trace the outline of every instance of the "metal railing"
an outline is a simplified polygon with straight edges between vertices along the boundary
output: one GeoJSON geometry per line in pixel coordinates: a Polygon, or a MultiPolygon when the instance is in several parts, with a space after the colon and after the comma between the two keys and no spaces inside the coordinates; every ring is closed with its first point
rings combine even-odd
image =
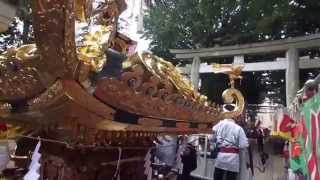
{"type": "Polygon", "coordinates": [[[196,136],[199,140],[200,142],[200,139],[204,139],[204,140],[203,144],[198,143],[197,149],[198,153],[197,154],[197,159],[198,165],[197,169],[192,172],[191,175],[193,177],[205,180],[213,180],[214,162],[214,160],[209,158],[208,155],[210,148],[208,148],[210,145],[209,139],[207,134],[197,134],[191,136],[196,136]],[[204,147],[200,149],[200,146],[204,147]]]}
{"type": "MultiPolygon", "coordinates": [[[[214,159],[209,158],[208,155],[210,148],[210,139],[208,134],[198,134],[194,135],[191,135],[200,138],[198,139],[203,138],[204,140],[204,145],[203,149],[199,149],[200,143],[198,145],[197,152],[198,150],[197,159],[198,163],[197,165],[197,169],[192,172],[191,171],[191,176],[202,180],[214,180],[214,159]]],[[[248,172],[247,168],[243,168],[246,166],[246,160],[248,156],[247,151],[248,150],[245,150],[240,152],[240,166],[244,166],[240,169],[238,180],[248,180],[251,178],[245,175],[247,170],[248,172]]]]}

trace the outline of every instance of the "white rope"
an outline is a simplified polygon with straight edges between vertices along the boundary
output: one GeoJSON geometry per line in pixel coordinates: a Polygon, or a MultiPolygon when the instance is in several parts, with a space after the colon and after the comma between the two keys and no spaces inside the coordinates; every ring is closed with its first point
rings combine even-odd
{"type": "MultiPolygon", "coordinates": [[[[82,147],[94,148],[107,149],[118,149],[118,153],[119,155],[118,157],[116,170],[114,174],[114,178],[116,178],[119,180],[120,180],[120,167],[122,160],[121,161],[122,154],[122,150],[125,149],[150,149],[148,150],[159,148],[169,147],[173,146],[177,146],[177,144],[173,144],[165,145],[157,144],[157,146],[151,147],[144,147],[140,146],[130,147],[109,146],[88,146],[82,145],[78,147],[82,147]]],[[[31,136],[25,135],[18,135],[17,137],[27,138],[44,142],[48,142],[61,144],[66,146],[67,147],[73,148],[76,146],[71,146],[68,142],[57,140],[45,138],[31,136]]],[[[62,171],[59,177],[59,180],[63,180],[64,176],[64,169],[65,167],[63,165],[62,171]]],[[[192,143],[198,139],[195,139],[188,143],[192,143]]],[[[134,160],[136,160],[135,158],[134,160]]]]}
{"type": "MultiPolygon", "coordinates": [[[[65,141],[56,140],[52,139],[36,137],[32,136],[22,135],[17,135],[17,137],[19,137],[31,139],[36,140],[40,140],[44,142],[48,142],[61,144],[67,146],[65,147],[73,148],[77,147],[82,148],[88,148],[105,149],[116,149],[120,148],[124,149],[137,150],[149,149],[151,147],[139,146],[124,146],[126,147],[114,146],[109,145],[107,146],[103,146],[85,145],[72,145],[65,141]]],[[[157,147],[153,147],[151,148],[155,148],[157,147]]]]}
{"type": "Polygon", "coordinates": [[[63,165],[62,170],[60,175],[59,180],[63,180],[64,178],[65,165],[63,165]]]}
{"type": "MultiPolygon", "coordinates": [[[[48,142],[61,144],[66,146],[70,148],[78,147],[81,148],[89,148],[106,149],[120,149],[118,148],[125,149],[139,150],[142,149],[148,149],[151,147],[139,146],[127,146],[123,147],[117,146],[110,146],[112,145],[106,146],[102,146],[84,145],[77,145],[79,146],[69,144],[68,142],[64,141],[57,140],[45,138],[31,136],[25,135],[17,135],[17,137],[21,137],[36,140],[40,140],[44,142],[48,142]]],[[[176,144],[172,144],[166,145],[156,144],[158,145],[150,148],[153,149],[162,148],[166,147],[177,146],[176,144]]],[[[192,143],[196,141],[198,139],[196,139],[187,143],[192,143]]]]}
{"type": "Polygon", "coordinates": [[[118,159],[117,166],[115,173],[113,177],[116,178],[116,176],[118,180],[120,180],[120,167],[122,152],[122,148],[120,147],[118,147],[118,151],[119,155],[118,159]]]}

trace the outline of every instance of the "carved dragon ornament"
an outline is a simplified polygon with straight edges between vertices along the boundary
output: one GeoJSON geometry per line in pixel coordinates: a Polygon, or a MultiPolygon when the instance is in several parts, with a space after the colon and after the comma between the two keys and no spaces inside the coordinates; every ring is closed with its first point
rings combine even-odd
{"type": "MultiPolygon", "coordinates": [[[[8,122],[16,122],[46,124],[53,128],[53,130],[61,129],[73,131],[82,131],[80,127],[85,127],[84,132],[105,140],[105,138],[111,136],[106,132],[121,132],[120,137],[125,137],[126,132],[146,132],[146,134],[137,134],[137,136],[153,136],[157,133],[190,133],[206,131],[214,123],[223,118],[231,118],[241,114],[244,107],[244,99],[241,93],[232,86],[223,93],[224,100],[228,103],[236,102],[237,107],[234,112],[224,113],[218,105],[208,102],[206,97],[195,91],[189,80],[185,79],[171,63],[149,53],[137,53],[128,57],[120,53],[109,56],[108,52],[117,34],[117,21],[119,14],[127,8],[124,0],[56,0],[46,1],[38,0],[33,2],[33,24],[36,43],[9,49],[0,56],[0,117],[8,122]],[[136,118],[127,120],[123,113],[136,118]],[[108,63],[114,63],[120,65],[116,68],[108,63]],[[115,56],[121,60],[116,61],[115,56]]],[[[98,141],[87,137],[82,141],[98,141]]]]}

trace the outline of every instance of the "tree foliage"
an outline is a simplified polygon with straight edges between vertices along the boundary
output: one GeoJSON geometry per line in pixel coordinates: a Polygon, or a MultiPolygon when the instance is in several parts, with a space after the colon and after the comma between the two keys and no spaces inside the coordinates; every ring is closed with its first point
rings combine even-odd
{"type": "Polygon", "coordinates": [[[34,38],[32,26],[31,9],[31,0],[14,0],[10,1],[4,1],[11,5],[17,7],[17,11],[16,16],[12,21],[7,31],[5,32],[0,33],[0,53],[1,53],[7,50],[7,48],[20,46],[23,44],[30,43],[34,42],[34,38]]]}
{"type": "Polygon", "coordinates": [[[145,30],[144,37],[152,39],[151,46],[151,50],[156,54],[161,56],[170,57],[168,53],[168,49],[173,48],[192,48],[209,47],[262,41],[278,39],[319,32],[320,24],[319,15],[320,17],[320,1],[316,0],[164,0],[160,1],[156,0],[149,9],[144,20],[145,30]]]}
{"type": "MultiPolygon", "coordinates": [[[[320,0],[156,0],[151,5],[144,20],[145,30],[144,37],[152,39],[151,46],[151,51],[158,55],[170,59],[174,57],[169,52],[170,48],[184,48],[191,49],[240,44],[279,39],[316,33],[320,31],[320,0]]],[[[281,104],[285,104],[285,88],[284,71],[273,72],[265,71],[267,72],[246,73],[240,88],[246,97],[249,103],[259,103],[270,101],[281,104]]],[[[222,103],[220,97],[223,90],[227,88],[226,79],[223,75],[201,74],[202,83],[201,92],[208,95],[209,99],[222,103]]],[[[262,59],[267,59],[265,55],[262,59]]]]}

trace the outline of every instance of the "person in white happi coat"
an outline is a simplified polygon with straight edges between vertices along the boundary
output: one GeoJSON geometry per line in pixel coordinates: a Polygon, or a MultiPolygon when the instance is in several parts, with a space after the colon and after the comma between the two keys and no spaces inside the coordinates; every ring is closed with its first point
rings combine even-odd
{"type": "MultiPolygon", "coordinates": [[[[214,180],[223,180],[224,176],[228,180],[236,180],[239,172],[240,166],[239,168],[240,160],[239,153],[240,149],[247,148],[249,146],[248,139],[242,127],[237,124],[234,119],[225,119],[216,124],[212,129],[214,138],[216,139],[216,143],[219,149],[216,160],[215,161],[214,180]]],[[[227,104],[223,106],[223,111],[232,111],[235,109],[235,105],[231,104],[227,104]]]]}

